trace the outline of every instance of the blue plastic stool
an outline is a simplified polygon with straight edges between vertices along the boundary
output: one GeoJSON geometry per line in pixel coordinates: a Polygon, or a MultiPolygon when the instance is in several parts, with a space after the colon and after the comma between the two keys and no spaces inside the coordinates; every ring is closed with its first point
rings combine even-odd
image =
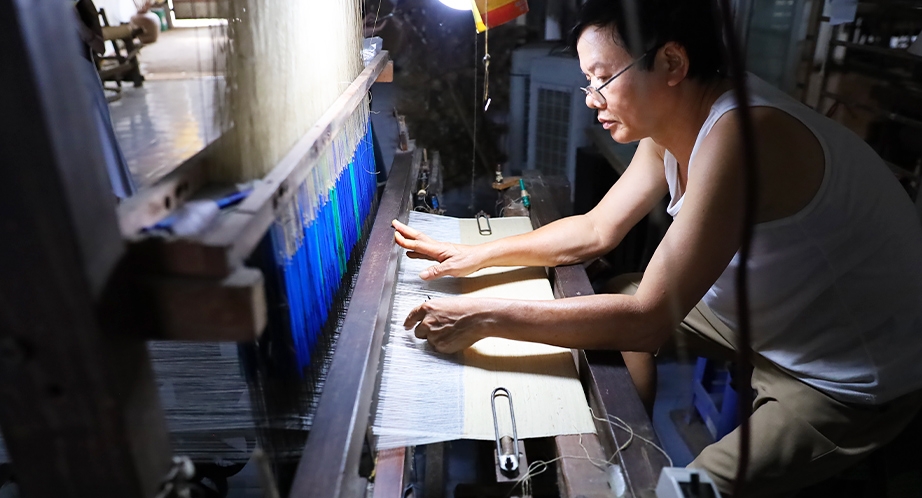
{"type": "Polygon", "coordinates": [[[699,357],[696,364],[692,388],[692,404],[695,410],[699,414],[708,430],[715,439],[719,440],[738,426],[738,414],[737,410],[738,396],[730,381],[730,372],[720,366],[718,362],[705,358],[699,357]]]}

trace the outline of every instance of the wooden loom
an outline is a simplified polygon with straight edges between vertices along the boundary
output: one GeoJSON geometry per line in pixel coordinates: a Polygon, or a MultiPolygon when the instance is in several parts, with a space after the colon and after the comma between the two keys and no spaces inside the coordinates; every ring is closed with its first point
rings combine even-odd
{"type": "MultiPolygon", "coordinates": [[[[84,101],[72,95],[62,96],[55,82],[73,70],[71,54],[53,45],[54,33],[69,30],[56,5],[6,0],[0,2],[0,65],[9,76],[0,86],[8,97],[0,106],[0,130],[3,134],[2,158],[11,166],[0,200],[11,222],[6,224],[8,239],[0,272],[4,313],[0,330],[0,420],[24,490],[31,496],[75,496],[152,497],[169,469],[171,452],[143,341],[148,338],[245,342],[257,338],[266,321],[261,273],[242,264],[269,226],[279,205],[283,204],[388,63],[386,52],[373,60],[325,116],[298,143],[242,205],[200,236],[171,240],[138,238],[138,229],[160,219],[207,184],[207,149],[145,192],[112,209],[106,183],[95,165],[100,152],[89,141],[73,140],[73,130],[88,129],[84,101]],[[34,126],[21,126],[24,116],[32,117],[34,126]]],[[[364,496],[370,471],[362,462],[388,310],[378,306],[390,300],[399,249],[394,246],[390,219],[406,219],[421,158],[419,151],[398,152],[381,200],[334,359],[290,496],[364,496]]],[[[629,423],[641,436],[656,440],[619,354],[577,352],[579,372],[591,406],[598,416],[615,415],[629,423]]],[[[583,459],[564,459],[559,463],[561,495],[607,496],[607,476],[583,459]]],[[[662,462],[651,448],[634,443],[618,456],[633,496],[653,488],[662,462]]],[[[402,496],[409,450],[394,450],[377,456],[375,496],[402,496]]],[[[557,298],[593,292],[581,266],[550,269],[550,276],[557,298]]],[[[538,183],[530,186],[533,224],[538,227],[560,216],[547,191],[538,183]]],[[[598,438],[581,441],[592,456],[605,459],[624,438],[601,423],[598,438]]],[[[554,438],[559,455],[580,455],[583,450],[574,436],[554,438]]]]}

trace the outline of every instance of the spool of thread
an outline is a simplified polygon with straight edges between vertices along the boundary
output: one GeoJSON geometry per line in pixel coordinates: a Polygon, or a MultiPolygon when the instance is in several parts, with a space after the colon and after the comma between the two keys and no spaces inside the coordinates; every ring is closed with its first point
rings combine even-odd
{"type": "Polygon", "coordinates": [[[528,193],[525,187],[523,179],[519,179],[519,183],[521,191],[521,195],[523,203],[526,208],[530,208],[530,198],[528,193]]]}
{"type": "Polygon", "coordinates": [[[241,191],[237,191],[218,199],[204,199],[190,201],[156,224],[143,230],[145,232],[161,232],[177,236],[191,236],[200,233],[210,226],[217,218],[220,210],[240,202],[253,190],[246,189],[241,191]]]}

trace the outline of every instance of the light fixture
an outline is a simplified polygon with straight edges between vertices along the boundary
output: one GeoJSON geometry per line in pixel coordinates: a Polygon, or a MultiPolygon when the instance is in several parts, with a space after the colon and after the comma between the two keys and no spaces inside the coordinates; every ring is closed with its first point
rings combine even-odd
{"type": "Polygon", "coordinates": [[[460,10],[468,11],[472,10],[471,0],[440,0],[443,4],[453,9],[460,10]]]}

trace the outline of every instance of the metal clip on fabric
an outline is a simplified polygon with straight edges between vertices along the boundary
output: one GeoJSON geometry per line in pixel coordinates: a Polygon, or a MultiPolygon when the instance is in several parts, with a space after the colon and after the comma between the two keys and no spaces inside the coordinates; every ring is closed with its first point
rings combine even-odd
{"type": "Polygon", "coordinates": [[[517,435],[515,419],[511,395],[507,389],[503,387],[499,387],[494,389],[491,395],[491,404],[493,416],[497,456],[498,464],[502,473],[514,475],[518,473],[519,465],[519,454],[518,450],[519,446],[517,435]],[[496,399],[498,395],[505,396],[508,401],[512,432],[512,436],[506,435],[500,436],[499,424],[496,409],[496,399]]]}
{"type": "Polygon", "coordinates": [[[476,216],[476,220],[479,234],[483,236],[487,236],[492,235],[492,229],[490,223],[489,217],[481,210],[476,216]]]}

